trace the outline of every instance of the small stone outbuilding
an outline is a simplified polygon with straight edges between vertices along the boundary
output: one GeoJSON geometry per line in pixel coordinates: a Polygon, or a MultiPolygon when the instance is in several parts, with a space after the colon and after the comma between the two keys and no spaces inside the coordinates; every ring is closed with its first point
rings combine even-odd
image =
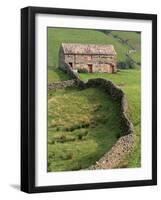
{"type": "Polygon", "coordinates": [[[74,70],[79,71],[77,72],[84,70],[89,73],[96,72],[101,72],[112,73],[117,72],[116,57],[116,52],[113,45],[95,44],[90,44],[70,43],[63,43],[60,47],[59,54],[59,68],[62,70],[67,71],[67,67],[69,67],[69,66],[74,70]]]}

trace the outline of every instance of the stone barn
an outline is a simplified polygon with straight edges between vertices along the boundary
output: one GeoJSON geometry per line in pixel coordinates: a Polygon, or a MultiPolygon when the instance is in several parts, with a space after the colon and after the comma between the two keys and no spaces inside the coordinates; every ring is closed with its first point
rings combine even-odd
{"type": "Polygon", "coordinates": [[[67,71],[67,67],[69,67],[69,66],[74,70],[79,72],[84,71],[90,73],[96,72],[100,72],[113,73],[117,71],[116,58],[116,52],[113,45],[95,44],[89,44],[69,43],[64,43],[60,46],[59,55],[59,68],[62,70],[67,71]]]}

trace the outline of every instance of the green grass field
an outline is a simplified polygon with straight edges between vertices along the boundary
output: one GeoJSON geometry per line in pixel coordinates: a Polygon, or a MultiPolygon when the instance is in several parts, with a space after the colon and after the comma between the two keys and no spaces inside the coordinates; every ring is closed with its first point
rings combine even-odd
{"type": "MultiPolygon", "coordinates": [[[[88,91],[82,91],[70,90],[68,91],[57,91],[56,93],[52,92],[49,93],[49,100],[48,107],[49,115],[48,122],[49,120],[48,140],[49,138],[48,167],[49,171],[56,170],[55,171],[80,169],[86,167],[91,163],[98,159],[105,151],[105,146],[107,145],[107,151],[109,146],[104,143],[100,143],[103,147],[96,148],[95,146],[98,141],[99,144],[99,138],[97,134],[101,132],[96,128],[93,129],[84,127],[79,129],[82,134],[89,133],[85,136],[85,141],[82,140],[82,145],[79,150],[80,143],[79,136],[76,136],[73,131],[65,131],[65,128],[60,128],[52,128],[52,117],[53,121],[57,115],[56,113],[63,112],[61,106],[66,106],[66,102],[64,98],[76,97],[75,101],[81,106],[85,103],[87,107],[91,107],[80,98],[89,98],[83,93],[88,91]],[[88,142],[95,153],[90,154],[96,156],[95,160],[89,156],[83,156],[82,149],[88,150],[88,142]],[[93,130],[96,130],[97,141],[89,138],[93,130]],[[58,140],[74,141],[63,143],[57,141],[55,145],[55,139],[51,138],[56,136],[58,140]],[[76,159],[76,155],[80,158],[81,162],[76,159]],[[77,160],[74,166],[72,159],[77,160]],[[79,154],[73,154],[72,149],[78,153],[79,154]],[[99,150],[97,155],[96,149],[99,150]],[[61,103],[59,105],[58,98],[61,103]],[[52,99],[55,100],[52,104],[52,99]]],[[[121,43],[118,39],[117,36],[128,40],[128,43],[138,50],[137,52],[129,55],[137,62],[139,62],[141,57],[140,46],[141,34],[134,32],[116,31],[112,31],[112,36],[110,33],[109,35],[99,31],[93,30],[74,29],[58,28],[48,28],[48,83],[65,80],[69,79],[68,75],[57,69],[58,65],[58,53],[61,42],[88,43],[113,44],[117,52],[118,57],[118,61],[125,61],[126,57],[125,55],[129,49],[128,45],[121,43]],[[114,38],[113,34],[118,35],[114,38]]],[[[88,74],[80,74],[80,78],[86,82],[89,78],[94,78],[101,77],[110,80],[122,88],[127,97],[128,103],[128,115],[134,126],[135,132],[134,131],[135,141],[134,150],[121,162],[119,167],[140,167],[141,163],[141,149],[140,145],[141,131],[141,109],[140,105],[141,97],[141,85],[140,81],[141,75],[141,71],[139,67],[138,69],[124,70],[119,70],[119,72],[115,74],[98,73],[88,74]]],[[[69,118],[78,117],[82,118],[89,113],[83,112],[81,116],[80,113],[70,115],[73,111],[70,106],[74,106],[67,104],[70,109],[71,110],[65,109],[61,120],[65,119],[63,127],[67,125],[65,122],[69,118]]],[[[116,138],[115,131],[118,132],[118,125],[113,133],[115,138],[111,138],[111,144],[113,144],[116,138]]],[[[109,129],[105,125],[102,130],[109,129]]],[[[106,134],[104,134],[100,141],[102,141],[106,134]]],[[[92,95],[98,97],[96,92],[92,95]]],[[[112,135],[106,137],[110,138],[112,135]]],[[[90,113],[91,117],[92,113],[90,113]]]]}
{"type": "Polygon", "coordinates": [[[119,105],[111,100],[104,92],[94,88],[84,89],[86,90],[80,90],[76,88],[70,89],[65,89],[54,91],[50,91],[48,94],[48,171],[59,171],[78,170],[86,168],[93,164],[105,153],[111,148],[121,134],[120,124],[119,115],[120,117],[119,109],[119,105]]]}
{"type": "Polygon", "coordinates": [[[121,163],[121,167],[125,166],[126,167],[139,167],[140,165],[140,157],[141,151],[140,146],[141,122],[141,87],[140,89],[141,83],[141,70],[139,69],[133,69],[129,70],[121,70],[115,74],[99,73],[86,74],[84,73],[80,74],[80,78],[85,81],[86,81],[91,78],[99,78],[97,77],[104,78],[110,80],[117,85],[121,87],[121,88],[125,93],[127,97],[128,103],[128,113],[127,113],[134,126],[135,132],[134,131],[135,139],[135,144],[134,151],[121,163]]]}

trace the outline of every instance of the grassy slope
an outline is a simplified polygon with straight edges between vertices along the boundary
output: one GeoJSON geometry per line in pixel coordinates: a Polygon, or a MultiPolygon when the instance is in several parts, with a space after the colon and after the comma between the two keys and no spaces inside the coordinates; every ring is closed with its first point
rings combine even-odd
{"type": "Polygon", "coordinates": [[[112,33],[111,31],[112,35],[117,36],[120,38],[122,38],[124,40],[128,40],[128,42],[132,47],[136,49],[136,52],[131,54],[130,57],[134,59],[137,62],[141,62],[141,34],[139,34],[135,32],[118,31],[112,31],[112,33]]]}
{"type": "Polygon", "coordinates": [[[102,155],[110,149],[120,135],[119,109],[117,104],[110,100],[108,96],[103,92],[97,89],[93,88],[82,90],[75,89],[57,90],[56,92],[52,91],[49,92],[48,101],[48,171],[58,171],[77,170],[89,167],[90,165],[95,163],[102,155]]]}
{"type": "MultiPolygon", "coordinates": [[[[120,61],[125,61],[126,57],[125,55],[129,49],[128,45],[123,45],[119,40],[115,38],[110,35],[107,35],[99,31],[94,30],[80,29],[59,28],[48,28],[48,63],[49,75],[50,77],[49,82],[68,79],[67,74],[59,75],[63,73],[59,72],[58,76],[57,74],[58,72],[59,71],[55,70],[58,66],[58,53],[60,45],[64,42],[69,43],[86,43],[113,44],[117,52],[117,60],[120,61]]],[[[122,35],[125,34],[125,37],[129,38],[129,37],[133,39],[129,39],[130,43],[132,40],[132,45],[135,44],[135,45],[139,43],[139,38],[138,40],[139,35],[136,33],[130,33],[129,32],[130,36],[128,36],[127,32],[120,32],[122,33],[117,32],[122,35]]],[[[138,53],[134,54],[137,58],[138,54],[138,53]]]]}
{"type": "Polygon", "coordinates": [[[112,81],[116,84],[120,86],[125,93],[127,97],[128,103],[128,115],[132,122],[134,126],[135,130],[135,146],[134,150],[129,156],[121,165],[121,166],[136,167],[140,166],[140,140],[141,126],[140,128],[141,121],[140,116],[141,118],[141,109],[140,104],[141,98],[140,79],[140,70],[138,69],[136,70],[122,70],[116,74],[97,74],[99,73],[93,74],[80,74],[81,79],[85,81],[89,79],[90,78],[96,78],[101,77],[112,81]]]}
{"type": "Polygon", "coordinates": [[[48,83],[50,83],[60,81],[68,80],[69,79],[68,75],[58,69],[53,69],[55,70],[49,69],[48,70],[48,83]]]}

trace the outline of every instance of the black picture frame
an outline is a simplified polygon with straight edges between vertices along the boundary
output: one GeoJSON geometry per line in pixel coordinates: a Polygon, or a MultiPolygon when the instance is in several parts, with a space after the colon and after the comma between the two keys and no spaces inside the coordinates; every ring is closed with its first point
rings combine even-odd
{"type": "Polygon", "coordinates": [[[28,193],[49,192],[75,190],[95,189],[124,187],[156,185],[157,183],[157,15],[151,14],[130,13],[88,10],[63,9],[57,8],[33,7],[27,7],[21,9],[21,190],[28,193]],[[35,61],[35,14],[54,14],[65,15],[80,16],[101,17],[129,19],[150,20],[152,21],[152,179],[148,180],[129,181],[113,182],[92,183],[86,184],[66,185],[52,186],[46,186],[36,187],[35,184],[35,119],[35,61]]]}

